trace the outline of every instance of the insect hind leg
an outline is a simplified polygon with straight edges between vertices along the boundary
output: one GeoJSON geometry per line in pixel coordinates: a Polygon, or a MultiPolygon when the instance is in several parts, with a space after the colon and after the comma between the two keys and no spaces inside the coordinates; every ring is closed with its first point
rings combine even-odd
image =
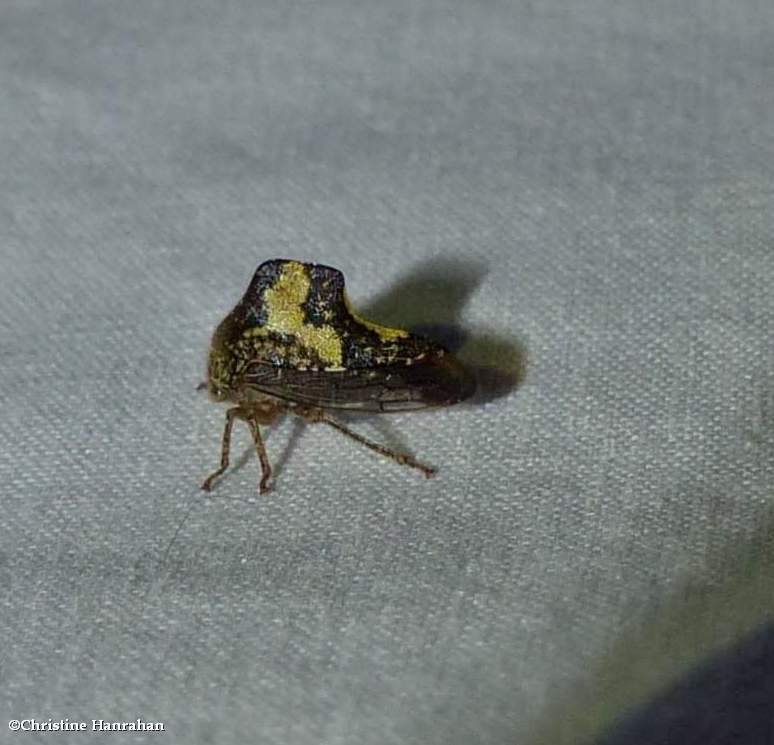
{"type": "Polygon", "coordinates": [[[328,425],[370,449],[401,464],[414,468],[423,472],[428,479],[436,474],[436,469],[418,461],[410,455],[393,450],[369,439],[350,429],[337,420],[329,416],[323,411],[318,411],[308,413],[307,418],[311,421],[324,423],[328,425]]]}

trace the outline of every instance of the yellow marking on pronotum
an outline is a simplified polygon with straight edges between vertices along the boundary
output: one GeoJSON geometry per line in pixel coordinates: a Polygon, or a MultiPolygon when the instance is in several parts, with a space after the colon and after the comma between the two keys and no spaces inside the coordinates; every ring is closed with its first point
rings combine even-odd
{"type": "Polygon", "coordinates": [[[344,301],[348,311],[356,321],[370,330],[376,332],[382,341],[388,341],[400,338],[404,338],[408,336],[408,332],[402,329],[387,327],[368,320],[362,317],[355,311],[345,293],[344,296],[344,301]]]}
{"type": "Polygon", "coordinates": [[[306,301],[311,285],[306,269],[300,262],[288,261],[273,286],[264,291],[263,300],[267,313],[267,320],[264,326],[252,328],[246,332],[246,336],[263,335],[271,331],[295,336],[299,343],[316,352],[329,369],[341,369],[343,360],[341,339],[332,326],[326,324],[319,327],[305,322],[305,315],[301,305],[306,301]]]}

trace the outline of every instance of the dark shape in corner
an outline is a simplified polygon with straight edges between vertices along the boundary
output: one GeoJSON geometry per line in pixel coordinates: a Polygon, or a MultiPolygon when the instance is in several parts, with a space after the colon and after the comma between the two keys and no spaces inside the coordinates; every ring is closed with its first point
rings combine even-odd
{"type": "Polygon", "coordinates": [[[596,745],[714,745],[770,745],[774,740],[774,624],[769,624],[732,650],[706,663],[657,699],[640,708],[613,728],[611,732],[598,741],[596,745]]]}

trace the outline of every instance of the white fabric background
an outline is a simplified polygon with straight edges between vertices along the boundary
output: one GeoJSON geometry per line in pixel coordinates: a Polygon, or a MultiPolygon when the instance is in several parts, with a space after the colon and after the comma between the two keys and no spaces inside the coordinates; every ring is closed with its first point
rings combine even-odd
{"type": "MultiPolygon", "coordinates": [[[[774,616],[774,344],[774,96],[774,7],[769,0],[680,3],[601,0],[479,3],[402,0],[380,2],[114,2],[7,0],[0,9],[0,491],[2,717],[163,720],[166,735],[109,737],[121,742],[352,744],[575,743],[597,738],[613,721],[774,616]],[[356,423],[362,432],[408,449],[441,469],[431,482],[357,447],[334,432],[282,423],[268,434],[269,455],[280,470],[274,492],[256,497],[258,468],[243,427],[236,430],[234,468],[206,500],[197,486],[217,464],[223,411],[197,392],[211,329],[240,296],[257,264],[274,256],[319,261],[343,270],[353,302],[385,321],[462,327],[465,358],[484,367],[526,365],[520,385],[448,410],[356,423]]],[[[0,742],[54,742],[53,736],[11,736],[2,720],[0,742]]],[[[105,741],[105,735],[55,736],[58,743],[105,741]]]]}

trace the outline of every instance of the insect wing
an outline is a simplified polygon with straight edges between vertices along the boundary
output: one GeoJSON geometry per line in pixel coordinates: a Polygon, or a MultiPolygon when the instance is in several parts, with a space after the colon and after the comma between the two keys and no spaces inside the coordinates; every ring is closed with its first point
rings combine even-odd
{"type": "Polygon", "coordinates": [[[407,365],[384,365],[361,369],[336,371],[316,370],[302,370],[275,366],[263,361],[253,361],[247,368],[241,379],[241,386],[287,401],[324,408],[372,412],[408,411],[456,403],[472,393],[472,381],[466,370],[449,356],[407,365]]]}

